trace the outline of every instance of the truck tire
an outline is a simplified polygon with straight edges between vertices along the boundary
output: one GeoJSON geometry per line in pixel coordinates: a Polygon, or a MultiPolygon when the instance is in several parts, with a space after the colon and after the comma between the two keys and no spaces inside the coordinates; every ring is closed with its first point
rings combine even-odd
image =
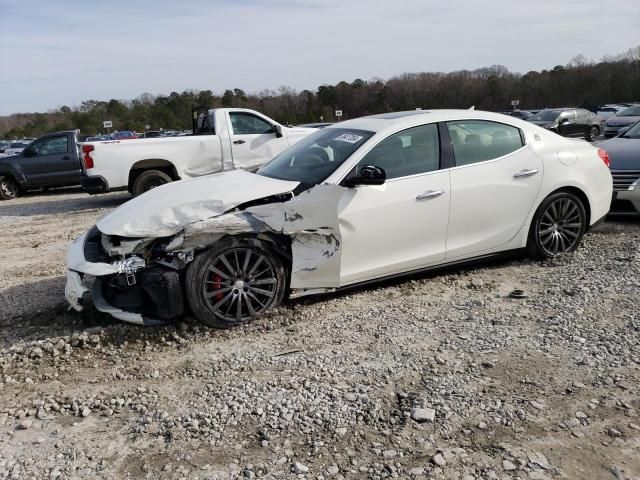
{"type": "Polygon", "coordinates": [[[152,189],[164,184],[172,182],[172,178],[164,172],[157,170],[146,170],[139,175],[133,183],[132,192],[134,196],[140,195],[152,189]]]}
{"type": "Polygon", "coordinates": [[[17,198],[21,194],[20,188],[17,182],[13,178],[4,176],[6,177],[0,177],[0,200],[9,200],[17,198]]]}

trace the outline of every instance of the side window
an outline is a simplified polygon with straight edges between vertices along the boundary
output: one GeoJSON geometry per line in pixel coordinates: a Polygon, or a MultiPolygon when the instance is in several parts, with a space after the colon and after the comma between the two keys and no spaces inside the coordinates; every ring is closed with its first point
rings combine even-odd
{"type": "Polygon", "coordinates": [[[479,120],[446,122],[451,137],[454,153],[456,166],[467,165],[494,159],[506,155],[519,149],[524,145],[520,130],[512,126],[495,122],[479,120]]]}
{"type": "Polygon", "coordinates": [[[357,167],[368,165],[378,166],[384,169],[388,179],[396,178],[439,170],[440,157],[439,138],[437,124],[429,124],[408,129],[392,135],[383,140],[362,158],[357,167]]]}
{"type": "Polygon", "coordinates": [[[230,115],[234,135],[255,134],[262,134],[273,133],[273,126],[268,122],[260,118],[250,114],[241,112],[231,112],[230,115]]]}
{"type": "Polygon", "coordinates": [[[68,138],[65,136],[59,136],[57,137],[50,137],[33,143],[32,146],[35,150],[38,156],[44,155],[59,154],[68,153],[68,138]]]}

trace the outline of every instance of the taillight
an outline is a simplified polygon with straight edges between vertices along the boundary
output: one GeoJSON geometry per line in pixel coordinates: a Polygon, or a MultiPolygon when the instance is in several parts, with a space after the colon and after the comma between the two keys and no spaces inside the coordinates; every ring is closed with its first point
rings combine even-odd
{"type": "Polygon", "coordinates": [[[606,151],[603,149],[598,149],[598,154],[599,156],[608,168],[610,168],[610,160],[607,151],[606,151]]]}
{"type": "Polygon", "coordinates": [[[85,168],[86,169],[90,169],[94,167],[94,162],[90,154],[94,149],[94,146],[89,144],[84,144],[83,146],[82,144],[83,161],[85,168]]]}

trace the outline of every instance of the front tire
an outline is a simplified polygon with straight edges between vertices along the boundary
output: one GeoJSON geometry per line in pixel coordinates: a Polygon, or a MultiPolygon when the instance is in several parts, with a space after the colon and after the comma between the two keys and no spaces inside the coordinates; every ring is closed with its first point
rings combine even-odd
{"type": "Polygon", "coordinates": [[[600,135],[600,131],[599,127],[595,126],[592,126],[589,130],[586,136],[586,140],[590,142],[594,142],[598,139],[600,135]]]}
{"type": "Polygon", "coordinates": [[[552,194],[545,199],[538,208],[531,224],[527,245],[527,250],[532,257],[538,259],[550,258],[573,251],[577,248],[587,228],[587,216],[585,207],[582,200],[572,192],[561,191],[552,194]]]}
{"type": "Polygon", "coordinates": [[[20,188],[17,182],[13,178],[9,177],[0,177],[0,200],[9,200],[17,198],[20,194],[20,188]]]}
{"type": "Polygon", "coordinates": [[[163,172],[158,170],[148,170],[141,173],[136,179],[133,184],[132,191],[133,195],[136,196],[140,195],[152,189],[167,183],[173,182],[170,176],[163,172]]]}
{"type": "Polygon", "coordinates": [[[193,313],[203,324],[216,328],[229,328],[247,323],[268,310],[279,305],[282,301],[286,287],[286,275],[284,265],[278,256],[274,254],[265,242],[255,239],[229,237],[197,256],[187,269],[185,277],[185,286],[186,296],[193,313]]]}

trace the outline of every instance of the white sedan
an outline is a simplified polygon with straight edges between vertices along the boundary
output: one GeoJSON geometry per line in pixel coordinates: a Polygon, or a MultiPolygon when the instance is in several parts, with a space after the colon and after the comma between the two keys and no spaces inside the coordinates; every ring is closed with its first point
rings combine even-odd
{"type": "Polygon", "coordinates": [[[382,114],[347,121],[321,129],[283,152],[255,173],[232,171],[164,185],[130,201],[99,220],[96,226],[70,244],[66,298],[77,311],[91,298],[97,309],[129,322],[146,324],[173,320],[189,310],[202,322],[212,327],[228,327],[244,323],[289,298],[332,291],[372,281],[522,249],[537,258],[547,258],[575,250],[584,234],[608,213],[613,189],[606,152],[583,141],[566,139],[515,117],[470,110],[433,110],[382,114]]]}

